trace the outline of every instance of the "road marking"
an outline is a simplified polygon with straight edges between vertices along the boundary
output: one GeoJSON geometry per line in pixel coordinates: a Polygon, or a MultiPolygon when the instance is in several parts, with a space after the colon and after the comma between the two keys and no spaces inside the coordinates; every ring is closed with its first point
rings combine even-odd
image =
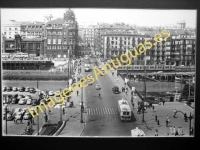
{"type": "Polygon", "coordinates": [[[96,108],[96,114],[99,115],[98,108],[96,108]]]}

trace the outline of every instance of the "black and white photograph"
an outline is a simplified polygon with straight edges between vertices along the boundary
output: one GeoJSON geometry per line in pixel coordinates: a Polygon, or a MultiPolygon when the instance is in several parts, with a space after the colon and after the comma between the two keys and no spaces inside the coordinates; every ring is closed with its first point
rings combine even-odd
{"type": "Polygon", "coordinates": [[[1,83],[2,89],[1,93],[2,111],[2,136],[52,137],[56,138],[63,137],[127,137],[136,138],[151,137],[155,138],[164,137],[174,137],[178,138],[195,136],[195,99],[196,79],[197,9],[153,9],[119,8],[78,8],[74,7],[58,8],[44,8],[1,8],[1,83]]]}

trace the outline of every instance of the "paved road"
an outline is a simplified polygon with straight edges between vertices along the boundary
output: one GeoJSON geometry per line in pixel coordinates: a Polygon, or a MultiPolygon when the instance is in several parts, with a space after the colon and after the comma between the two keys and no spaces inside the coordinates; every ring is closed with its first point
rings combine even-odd
{"type": "MultiPolygon", "coordinates": [[[[131,130],[137,126],[138,126],[138,124],[133,116],[132,121],[128,122],[121,122],[117,106],[117,101],[121,99],[123,95],[119,94],[113,94],[112,89],[114,85],[109,76],[107,75],[105,76],[99,76],[99,79],[94,82],[93,84],[86,88],[84,88],[85,94],[84,98],[86,102],[86,114],[85,112],[86,120],[86,127],[83,133],[83,136],[131,136],[131,130]],[[95,87],[96,84],[100,84],[102,88],[101,90],[96,90],[95,87]],[[101,94],[101,99],[98,97],[99,91],[101,94]]],[[[88,72],[87,73],[83,73],[84,78],[88,72]]],[[[82,70],[84,69],[82,65],[82,70]]],[[[93,64],[92,67],[90,68],[93,68],[93,64]]],[[[94,59],[91,60],[94,61],[94,59]]],[[[94,71],[89,72],[90,73],[94,71]]]]}

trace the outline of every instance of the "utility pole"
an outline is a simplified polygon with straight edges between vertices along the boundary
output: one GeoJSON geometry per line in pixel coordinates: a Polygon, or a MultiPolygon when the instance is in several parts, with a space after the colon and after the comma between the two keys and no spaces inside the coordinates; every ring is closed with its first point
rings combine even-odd
{"type": "Polygon", "coordinates": [[[81,89],[81,118],[80,122],[83,123],[83,86],[81,89]]]}
{"type": "MultiPolygon", "coordinates": [[[[60,121],[62,121],[62,106],[60,104],[60,121]]],[[[61,92],[61,87],[60,89],[60,94],[61,92]]]]}
{"type": "MultiPolygon", "coordinates": [[[[39,115],[37,115],[37,131],[38,131],[37,135],[39,135],[39,115]]],[[[39,99],[38,90],[38,79],[37,82],[37,96],[39,99]]],[[[37,108],[37,112],[39,112],[38,107],[37,108]]]]}
{"type": "Polygon", "coordinates": [[[142,105],[143,105],[142,108],[143,110],[142,111],[143,113],[142,122],[144,122],[144,101],[146,101],[146,77],[145,79],[146,73],[146,67],[144,65],[144,95],[145,93],[144,99],[142,105]]]}

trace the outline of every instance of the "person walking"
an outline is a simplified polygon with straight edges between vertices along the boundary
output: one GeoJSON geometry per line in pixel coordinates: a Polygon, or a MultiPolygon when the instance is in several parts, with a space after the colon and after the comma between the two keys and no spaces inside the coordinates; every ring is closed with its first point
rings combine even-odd
{"type": "Polygon", "coordinates": [[[101,94],[99,92],[99,97],[101,100],[101,94]]]}
{"type": "Polygon", "coordinates": [[[190,135],[193,135],[194,130],[192,126],[191,128],[190,133],[190,135]]]}
{"type": "Polygon", "coordinates": [[[125,92],[127,96],[127,91],[128,93],[127,88],[125,92]]]}
{"type": "Polygon", "coordinates": [[[155,132],[155,136],[158,136],[158,130],[156,128],[155,132]]]}
{"type": "Polygon", "coordinates": [[[44,117],[45,123],[47,122],[48,118],[47,119],[47,115],[48,114],[44,113],[44,117]]]}
{"type": "Polygon", "coordinates": [[[179,135],[177,129],[175,132],[175,136],[178,136],[179,135]]]}
{"type": "Polygon", "coordinates": [[[173,129],[171,125],[170,127],[170,132],[172,136],[173,134],[173,129]]]}
{"type": "Polygon", "coordinates": [[[77,89],[77,97],[79,93],[79,92],[77,89]]]}
{"type": "Polygon", "coordinates": [[[27,126],[29,126],[30,125],[30,121],[28,119],[27,126]]]}
{"type": "Polygon", "coordinates": [[[158,118],[157,121],[157,125],[160,125],[159,120],[158,118]]]}
{"type": "Polygon", "coordinates": [[[175,135],[176,131],[175,125],[173,128],[173,135],[175,135]]]}
{"type": "Polygon", "coordinates": [[[63,107],[63,114],[65,114],[65,109],[63,107]]]}
{"type": "Polygon", "coordinates": [[[165,103],[165,100],[162,100],[164,106],[165,103]]]}
{"type": "Polygon", "coordinates": [[[154,112],[154,105],[152,105],[152,108],[154,112]]]}
{"type": "Polygon", "coordinates": [[[166,120],[166,127],[168,127],[168,120],[166,120]]]}
{"type": "Polygon", "coordinates": [[[174,109],[174,113],[173,117],[174,119],[177,112],[176,109],[174,109]]]}
{"type": "Polygon", "coordinates": [[[157,123],[157,115],[155,115],[155,120],[157,123]]]}

